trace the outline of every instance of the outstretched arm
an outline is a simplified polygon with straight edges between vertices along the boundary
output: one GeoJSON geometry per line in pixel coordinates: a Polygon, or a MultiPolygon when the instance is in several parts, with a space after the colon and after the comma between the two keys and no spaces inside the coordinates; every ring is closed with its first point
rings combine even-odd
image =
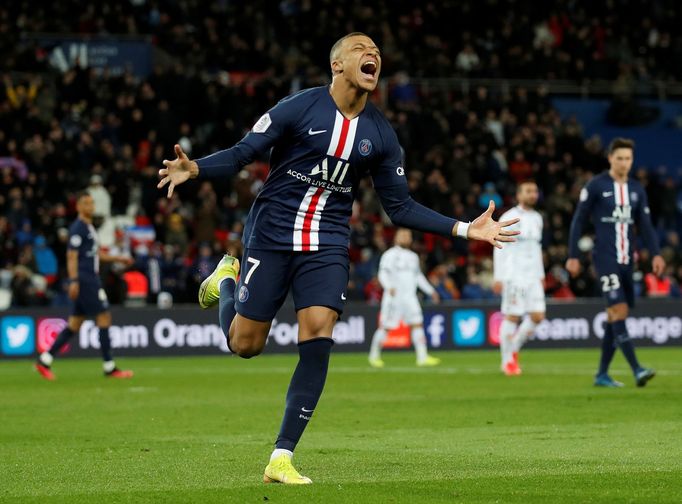
{"type": "Polygon", "coordinates": [[[435,233],[446,236],[459,236],[469,239],[486,241],[501,249],[503,242],[512,242],[516,240],[512,236],[519,235],[519,231],[510,231],[503,229],[516,223],[519,219],[514,219],[502,222],[493,221],[492,216],[495,206],[491,200],[488,209],[471,223],[467,223],[445,216],[422,205],[413,200],[409,195],[406,183],[390,186],[376,188],[383,207],[393,224],[425,232],[435,233]]]}
{"type": "Polygon", "coordinates": [[[168,184],[168,199],[172,196],[175,187],[185,182],[191,178],[229,177],[237,173],[241,168],[254,160],[257,155],[267,152],[286,132],[293,121],[298,117],[296,101],[284,99],[259,119],[248,134],[238,143],[232,147],[196,160],[190,160],[179,145],[174,146],[176,160],[163,160],[164,167],[158,171],[161,180],[157,186],[159,190],[168,184]]]}

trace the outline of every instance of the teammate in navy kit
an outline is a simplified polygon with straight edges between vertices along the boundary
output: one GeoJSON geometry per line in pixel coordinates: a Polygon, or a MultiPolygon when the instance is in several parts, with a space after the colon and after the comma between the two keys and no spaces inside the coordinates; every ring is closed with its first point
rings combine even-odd
{"type": "Polygon", "coordinates": [[[625,323],[630,307],[634,307],[633,265],[634,233],[632,227],[636,224],[652,257],[652,271],[659,277],[665,269],[665,262],[659,254],[659,243],[651,221],[646,192],[637,181],[628,177],[633,162],[634,142],[627,139],[617,138],[610,144],[608,158],[610,165],[609,171],[596,176],[581,190],[579,202],[572,223],[570,232],[569,253],[566,268],[572,276],[579,275],[581,268],[578,245],[586,221],[590,217],[595,227],[595,244],[592,257],[607,304],[607,318],[602,345],[599,369],[595,378],[595,386],[618,387],[624,385],[608,376],[608,368],[615,352],[616,345],[620,347],[632,369],[637,386],[642,387],[655,376],[655,371],[641,366],[636,357],[633,343],[629,337],[625,323]]]}
{"type": "Polygon", "coordinates": [[[239,356],[249,358],[260,354],[265,346],[272,320],[291,288],[299,325],[299,362],[290,382],[283,421],[270,462],[265,470],[264,481],[297,484],[311,483],[310,479],[299,474],[291,463],[292,453],[316,406],[326,379],[334,325],[343,310],[349,271],[348,251],[352,205],[360,179],[369,175],[387,213],[396,225],[433,233],[487,241],[499,247],[517,233],[503,229],[518,220],[500,223],[492,219],[493,206],[471,223],[459,222],[421,206],[409,197],[398,138],[385,117],[368,99],[368,94],[376,88],[381,68],[381,54],[374,42],[363,33],[352,33],[335,42],[330,54],[332,85],[303,90],[282,100],[259,119],[248,134],[234,147],[197,160],[189,160],[180,147],[175,145],[176,160],[164,160],[159,188],[168,185],[168,197],[172,195],[174,187],[194,177],[230,177],[260,154],[270,152],[270,173],[251,209],[245,225],[241,276],[237,279],[240,266],[236,258],[225,256],[199,289],[199,304],[205,308],[218,304],[221,327],[227,336],[230,349],[239,356]]]}
{"type": "Polygon", "coordinates": [[[88,317],[94,317],[99,330],[100,347],[103,359],[103,370],[106,377],[123,379],[133,377],[133,371],[118,369],[112,357],[109,330],[111,323],[111,316],[105,291],[102,287],[99,275],[99,262],[120,262],[131,265],[132,259],[128,257],[110,256],[100,251],[98,243],[98,235],[92,223],[94,208],[94,200],[88,193],[83,192],[78,195],[77,202],[78,219],[69,227],[69,238],[67,254],[67,270],[69,282],[68,293],[73,305],[66,327],[57,337],[49,350],[40,354],[35,366],[39,373],[48,380],[54,380],[55,376],[51,369],[54,358],[62,347],[78,332],[84,320],[88,317]]]}

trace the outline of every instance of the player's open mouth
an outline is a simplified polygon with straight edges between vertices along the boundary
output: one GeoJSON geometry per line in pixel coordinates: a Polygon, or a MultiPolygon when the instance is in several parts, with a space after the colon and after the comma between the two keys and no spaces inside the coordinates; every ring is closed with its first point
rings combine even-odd
{"type": "Polygon", "coordinates": [[[371,80],[374,80],[378,69],[377,62],[369,60],[365,62],[361,65],[360,70],[363,76],[371,80]]]}

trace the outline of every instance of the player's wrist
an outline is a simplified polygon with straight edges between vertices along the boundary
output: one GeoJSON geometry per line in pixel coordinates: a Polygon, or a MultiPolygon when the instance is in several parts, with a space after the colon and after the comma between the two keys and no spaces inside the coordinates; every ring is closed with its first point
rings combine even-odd
{"type": "Polygon", "coordinates": [[[190,161],[190,168],[189,170],[191,179],[197,178],[199,175],[199,171],[200,171],[198,163],[195,161],[190,161]]]}
{"type": "Polygon", "coordinates": [[[468,239],[468,233],[471,222],[468,222],[458,221],[455,226],[454,233],[452,233],[456,236],[461,237],[465,239],[468,239]]]}
{"type": "Polygon", "coordinates": [[[79,280],[78,277],[69,277],[67,280],[68,283],[78,283],[79,280]]]}

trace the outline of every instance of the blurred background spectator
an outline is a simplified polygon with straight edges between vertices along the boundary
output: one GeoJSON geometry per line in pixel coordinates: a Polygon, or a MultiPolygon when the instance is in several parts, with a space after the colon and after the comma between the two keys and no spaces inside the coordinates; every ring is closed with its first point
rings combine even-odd
{"type": "MultiPolygon", "coordinates": [[[[268,173],[267,159],[258,159],[232,179],[183,184],[170,201],[156,187],[156,171],[178,142],[195,158],[232,145],[279,99],[302,88],[329,83],[328,52],[334,40],[351,30],[367,31],[383,49],[383,82],[374,97],[394,126],[404,149],[409,188],[416,200],[443,213],[471,220],[492,200],[501,212],[513,204],[514,184],[531,176],[539,182],[545,225],[544,244],[548,297],[598,296],[592,269],[570,281],[563,270],[568,228],[581,186],[606,166],[602,137],[586,137],[576,119],[561,119],[546,85],[559,80],[583,87],[606,79],[621,96],[660,82],[675,84],[682,81],[682,32],[677,30],[682,14],[674,0],[632,0],[625,9],[606,3],[562,0],[549,3],[523,1],[393,2],[380,0],[369,5],[355,1],[209,2],[200,10],[192,2],[102,1],[84,10],[80,2],[69,0],[39,5],[23,0],[0,5],[0,53],[4,69],[0,98],[0,278],[11,278],[13,305],[62,303],[67,228],[75,217],[74,194],[85,187],[95,198],[100,240],[105,248],[125,249],[137,259],[129,270],[103,270],[111,302],[125,302],[129,285],[145,277],[145,297],[152,301],[161,291],[170,292],[176,302],[195,301],[198,285],[227,249],[240,254],[241,224],[268,173]],[[81,59],[59,61],[37,33],[92,37],[123,35],[152,43],[154,66],[148,74],[102,70],[81,59]],[[537,79],[508,85],[499,79],[537,79]],[[451,77],[480,79],[452,84],[451,77]]],[[[641,295],[680,296],[682,265],[679,238],[682,228],[682,189],[679,178],[669,170],[637,165],[633,171],[646,187],[668,267],[665,280],[652,279],[647,253],[639,254],[641,295]]],[[[414,244],[442,300],[491,298],[490,246],[421,234],[414,244]]],[[[391,241],[393,231],[366,180],[361,185],[351,221],[349,298],[378,302],[381,292],[375,275],[379,256],[391,241]]]]}

